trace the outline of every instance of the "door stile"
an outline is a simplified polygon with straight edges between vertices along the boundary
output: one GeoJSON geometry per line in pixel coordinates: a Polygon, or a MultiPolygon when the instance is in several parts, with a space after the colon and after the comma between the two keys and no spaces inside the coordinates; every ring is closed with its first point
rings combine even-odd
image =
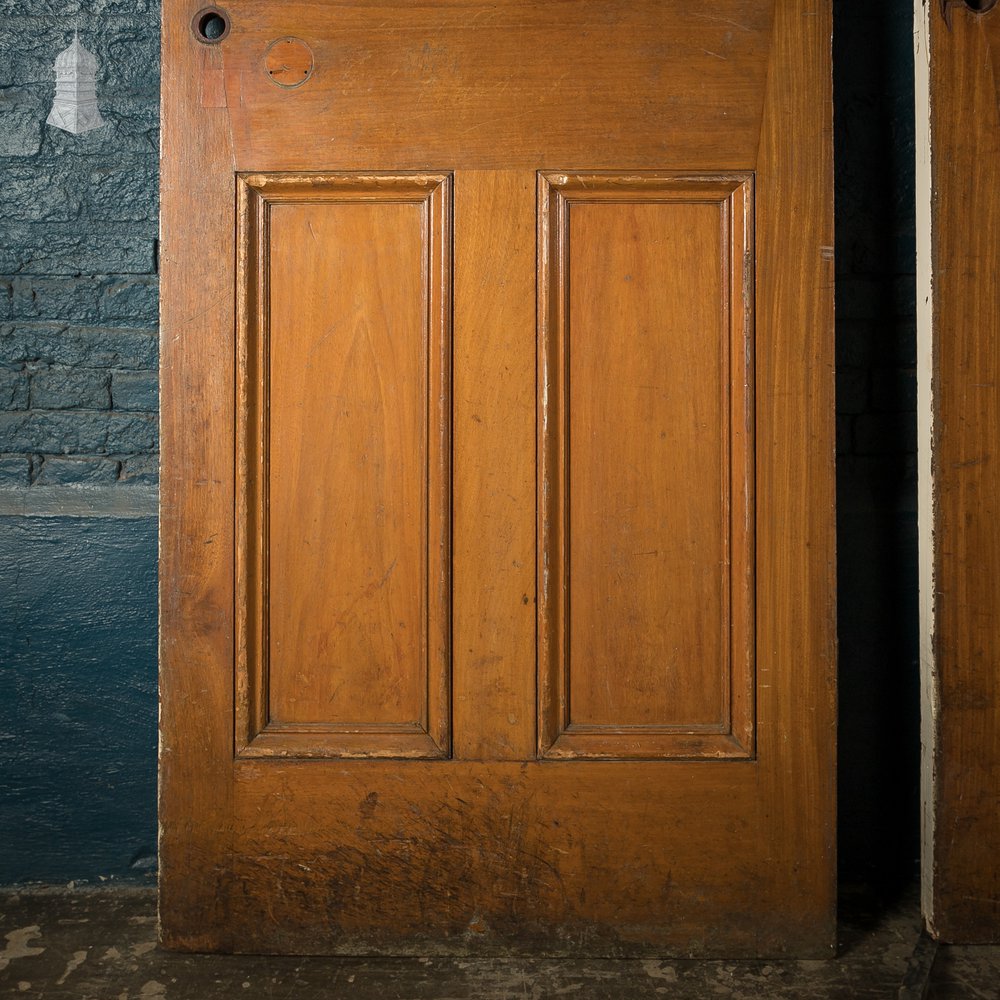
{"type": "Polygon", "coordinates": [[[161,397],[160,560],[159,564],[160,632],[159,849],[160,939],[166,946],[188,950],[232,950],[233,943],[229,904],[232,881],[233,750],[234,426],[234,259],[231,253],[234,227],[234,151],[227,109],[218,106],[216,83],[222,72],[222,53],[204,49],[192,60],[188,18],[176,3],[163,18],[161,221],[161,397]]]}
{"type": "Polygon", "coordinates": [[[827,954],[835,948],[836,880],[836,592],[833,265],[831,9],[825,2],[804,18],[799,3],[777,2],[757,170],[757,368],[756,391],[757,491],[758,755],[762,763],[761,786],[770,834],[768,854],[788,907],[799,908],[815,931],[802,933],[817,954],[822,953],[825,927],[827,954]],[[803,865],[802,857],[815,858],[816,864],[803,865]],[[806,791],[799,802],[792,789],[806,791]]]}

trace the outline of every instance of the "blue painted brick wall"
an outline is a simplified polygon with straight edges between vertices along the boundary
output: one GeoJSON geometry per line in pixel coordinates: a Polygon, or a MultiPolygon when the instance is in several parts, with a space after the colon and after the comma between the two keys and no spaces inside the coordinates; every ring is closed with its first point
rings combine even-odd
{"type": "Polygon", "coordinates": [[[128,485],[155,479],[157,436],[157,221],[159,5],[151,0],[0,0],[0,361],[0,485],[96,483],[128,485]],[[99,59],[98,96],[105,127],[76,137],[45,124],[54,93],[54,58],[70,42],[77,27],[82,41],[99,59]]]}
{"type": "Polygon", "coordinates": [[[0,516],[0,883],[120,880],[144,881],[156,874],[156,628],[156,516],[139,518],[0,516]]]}
{"type": "Polygon", "coordinates": [[[156,867],[156,512],[158,392],[157,171],[158,167],[159,5],[155,0],[0,0],[0,884],[152,878],[156,867]],[[45,124],[54,96],[54,59],[78,30],[82,43],[99,58],[98,101],[106,126],[76,137],[45,124]]]}

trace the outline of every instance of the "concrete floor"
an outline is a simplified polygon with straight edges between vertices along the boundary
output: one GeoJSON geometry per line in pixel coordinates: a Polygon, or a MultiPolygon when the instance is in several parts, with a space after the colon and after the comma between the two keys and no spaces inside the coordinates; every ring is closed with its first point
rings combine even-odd
{"type": "Polygon", "coordinates": [[[230,998],[298,1000],[337,998],[392,1000],[544,1000],[565,996],[580,1000],[638,1000],[668,998],[794,998],[798,1000],[892,998],[896,1000],[978,998],[1000,999],[1000,947],[938,947],[922,934],[915,891],[887,906],[862,891],[845,893],[841,908],[840,955],[836,960],[787,962],[556,960],[366,959],[185,955],[162,952],[156,944],[156,906],[152,889],[101,888],[0,890],[0,995],[51,1000],[212,1000],[230,998]]]}

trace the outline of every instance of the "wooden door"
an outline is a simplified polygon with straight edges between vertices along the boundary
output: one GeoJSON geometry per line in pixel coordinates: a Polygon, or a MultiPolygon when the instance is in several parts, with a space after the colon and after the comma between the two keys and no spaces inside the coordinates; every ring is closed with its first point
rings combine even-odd
{"type": "Polygon", "coordinates": [[[830,11],[826,0],[434,0],[230,1],[225,26],[187,0],[164,4],[161,914],[163,941],[175,948],[287,952],[689,954],[828,954],[834,941],[834,593],[830,11]]]}
{"type": "Polygon", "coordinates": [[[961,943],[1000,942],[1000,638],[1000,538],[997,531],[1000,472],[996,460],[1000,423],[1000,196],[1000,9],[988,0],[937,2],[917,7],[918,244],[919,282],[921,600],[923,693],[923,859],[924,914],[931,932],[945,941],[961,943]]]}

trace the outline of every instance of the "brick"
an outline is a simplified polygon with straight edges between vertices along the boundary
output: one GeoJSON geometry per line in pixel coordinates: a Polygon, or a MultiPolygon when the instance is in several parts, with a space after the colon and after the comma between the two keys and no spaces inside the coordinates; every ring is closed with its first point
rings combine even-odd
{"type": "Polygon", "coordinates": [[[157,218],[156,175],[156,164],[151,157],[126,169],[108,166],[92,171],[86,195],[87,212],[90,218],[117,222],[152,221],[157,218]]]}
{"type": "Polygon", "coordinates": [[[117,154],[143,154],[146,159],[144,168],[152,178],[152,188],[156,189],[159,145],[158,98],[155,85],[144,95],[117,92],[109,93],[100,102],[101,113],[107,123],[106,127],[75,136],[56,128],[48,127],[43,131],[42,154],[56,158],[69,155],[75,157],[107,157],[111,149],[117,154]]]}
{"type": "Polygon", "coordinates": [[[916,452],[916,418],[914,414],[898,413],[868,413],[856,418],[854,433],[854,451],[860,455],[884,455],[916,452]]]}
{"type": "MultiPolygon", "coordinates": [[[[918,459],[916,453],[911,453],[903,456],[903,463],[900,481],[903,487],[897,495],[896,510],[908,514],[917,515],[919,503],[918,496],[918,472],[917,463],[918,459]]],[[[917,549],[915,541],[912,550],[915,556],[917,549]]]]}
{"type": "Polygon", "coordinates": [[[837,281],[836,292],[837,315],[839,319],[850,320],[877,320],[886,315],[885,300],[891,289],[886,287],[886,282],[880,278],[868,276],[840,276],[837,281]]]}
{"type": "Polygon", "coordinates": [[[890,363],[902,367],[916,367],[916,319],[898,318],[892,327],[890,345],[891,350],[890,363]]]}
{"type": "Polygon", "coordinates": [[[42,456],[40,464],[35,476],[34,485],[112,484],[118,480],[120,463],[117,459],[105,458],[80,458],[60,456],[42,456]]]}
{"type": "MultiPolygon", "coordinates": [[[[915,199],[914,187],[910,186],[906,190],[900,189],[897,193],[902,195],[901,203],[897,204],[897,214],[893,224],[899,227],[899,231],[894,233],[889,241],[890,250],[889,265],[893,271],[902,273],[908,271],[913,274],[916,253],[916,230],[913,214],[913,206],[915,199]]],[[[896,148],[897,155],[902,154],[902,149],[896,148]]],[[[911,144],[910,151],[915,148],[911,144]]],[[[916,161],[911,159],[911,163],[916,161]]]]}
{"type": "Polygon", "coordinates": [[[158,283],[155,278],[115,279],[96,280],[91,274],[77,277],[19,277],[13,279],[13,318],[71,322],[89,325],[154,325],[158,317],[158,283]]]}
{"type": "Polygon", "coordinates": [[[856,418],[848,414],[836,414],[836,455],[848,455],[854,450],[854,423],[856,418]]]}
{"type": "Polygon", "coordinates": [[[42,130],[41,121],[37,116],[30,113],[5,110],[0,105],[0,156],[9,157],[28,157],[36,155],[39,151],[42,139],[42,130]]]}
{"type": "Polygon", "coordinates": [[[156,369],[158,364],[158,340],[155,331],[121,328],[89,328],[40,323],[0,326],[0,364],[18,364],[32,362],[101,368],[148,370],[156,369]]]}
{"type": "Polygon", "coordinates": [[[893,283],[893,316],[898,317],[916,317],[916,277],[914,273],[895,276],[893,283]]]}
{"type": "Polygon", "coordinates": [[[13,486],[28,486],[30,479],[30,458],[26,455],[8,455],[0,455],[0,485],[13,486]]]}
{"type": "Polygon", "coordinates": [[[36,83],[23,86],[7,86],[0,89],[0,114],[11,112],[29,113],[34,119],[40,123],[46,118],[51,106],[51,100],[50,87],[36,83]]]}
{"type": "MultiPolygon", "coordinates": [[[[52,21],[42,22],[34,18],[5,16],[4,6],[12,2],[18,6],[18,0],[0,0],[0,16],[5,35],[3,58],[0,62],[0,89],[6,90],[15,87],[20,90],[45,88],[51,105],[51,96],[54,91],[54,59],[65,33],[52,21]]],[[[15,14],[23,14],[24,10],[18,9],[15,14]]]]}
{"type": "Polygon", "coordinates": [[[124,371],[112,373],[111,396],[114,409],[119,410],[157,412],[159,401],[158,375],[156,371],[124,371]]]}
{"type": "Polygon", "coordinates": [[[106,371],[76,367],[53,366],[43,368],[31,375],[31,406],[35,409],[55,410],[74,409],[109,409],[111,404],[110,389],[110,375],[106,371]]]}
{"type": "Polygon", "coordinates": [[[79,14],[91,15],[104,14],[130,14],[157,13],[160,8],[160,0],[0,0],[0,14],[9,15],[20,15],[26,18],[57,15],[64,17],[79,14]]]}
{"type": "Polygon", "coordinates": [[[120,480],[123,484],[138,485],[157,485],[159,481],[159,455],[137,455],[126,459],[122,463],[120,480]]]}
{"type": "Polygon", "coordinates": [[[120,413],[112,412],[109,416],[107,447],[107,452],[120,453],[146,452],[155,450],[158,446],[158,414],[120,413]]]}
{"type": "Polygon", "coordinates": [[[875,365],[893,365],[901,367],[913,367],[916,362],[916,336],[914,320],[901,317],[894,320],[878,320],[874,319],[852,320],[838,315],[836,326],[836,361],[838,368],[863,368],[875,365]]]}
{"type": "Polygon", "coordinates": [[[0,20],[7,34],[16,39],[16,45],[5,46],[3,65],[0,69],[0,87],[23,86],[28,83],[45,84],[51,93],[54,89],[54,62],[56,55],[71,43],[75,29],[79,26],[81,42],[98,58],[97,91],[99,104],[126,81],[130,90],[140,87],[155,89],[159,60],[157,37],[158,22],[156,17],[140,16],[146,0],[133,4],[120,0],[112,17],[92,18],[103,4],[98,0],[92,4],[79,0],[53,1],[48,5],[55,8],[42,17],[31,14],[32,0],[0,0],[0,20]],[[12,4],[16,9],[11,17],[3,8],[12,4]],[[79,18],[70,16],[74,11],[88,16],[79,18]],[[132,45],[124,44],[131,37],[132,45]]]}
{"type": "MultiPolygon", "coordinates": [[[[77,136],[47,125],[42,131],[42,155],[55,164],[67,162],[70,156],[86,171],[103,160],[105,165],[113,167],[124,157],[134,170],[142,172],[151,181],[142,196],[144,201],[155,204],[157,197],[156,177],[159,164],[159,77],[156,71],[158,61],[154,58],[151,64],[142,66],[143,79],[98,84],[98,105],[106,126],[77,136]],[[91,164],[87,168],[79,161],[84,158],[91,164]]],[[[52,103],[52,84],[46,84],[44,110],[38,115],[44,120],[52,103]]]]}
{"type": "Polygon", "coordinates": [[[871,510],[878,506],[884,514],[912,515],[916,513],[916,455],[851,455],[838,459],[837,476],[838,506],[841,511],[871,510]]]}
{"type": "Polygon", "coordinates": [[[126,321],[133,325],[139,325],[144,323],[155,324],[158,319],[159,302],[158,295],[158,282],[154,279],[136,279],[111,283],[103,288],[99,302],[99,314],[102,322],[126,321]]]}
{"type": "Polygon", "coordinates": [[[872,320],[848,320],[838,314],[836,324],[835,346],[837,368],[842,369],[850,367],[857,368],[866,368],[871,364],[878,347],[879,325],[872,320]]]}
{"type": "Polygon", "coordinates": [[[97,325],[99,318],[98,301],[102,290],[92,277],[85,276],[74,278],[16,278],[13,282],[13,318],[20,319],[64,320],[97,325]]]}
{"type": "Polygon", "coordinates": [[[156,85],[159,76],[160,54],[159,26],[156,20],[151,18],[131,18],[121,20],[119,28],[102,34],[99,40],[95,39],[95,53],[100,60],[109,92],[128,90],[134,91],[156,85]]]}
{"type": "Polygon", "coordinates": [[[872,370],[872,409],[876,411],[890,412],[911,413],[916,411],[917,386],[915,373],[912,369],[892,368],[877,368],[872,370]]]}
{"type": "Polygon", "coordinates": [[[847,368],[837,370],[836,381],[836,409],[839,414],[855,414],[863,412],[868,408],[868,373],[865,369],[847,368]]]}
{"type": "Polygon", "coordinates": [[[14,369],[0,368],[0,410],[27,410],[29,403],[29,380],[28,373],[22,369],[14,369]]]}
{"type": "MultiPolygon", "coordinates": [[[[126,93],[118,93],[109,96],[109,105],[113,110],[116,123],[123,128],[127,127],[135,132],[149,133],[158,131],[160,123],[159,116],[159,77],[151,73],[150,78],[150,87],[145,91],[138,90],[126,93]]],[[[152,148],[152,155],[149,159],[155,170],[159,165],[159,146],[152,148]]]]}
{"type": "MultiPolygon", "coordinates": [[[[0,0],[0,21],[8,34],[16,36],[16,45],[5,46],[3,65],[0,69],[0,87],[22,87],[28,84],[45,85],[49,92],[49,101],[54,90],[54,62],[57,54],[69,45],[79,21],[81,42],[98,59],[97,98],[103,115],[106,101],[116,93],[129,92],[156,91],[158,87],[159,53],[158,18],[138,16],[139,11],[123,2],[117,16],[98,18],[65,17],[70,3],[60,4],[55,17],[4,16],[2,6],[10,0],[0,0]]],[[[82,11],[88,15],[97,13],[89,4],[82,11]]]]}
{"type": "Polygon", "coordinates": [[[4,167],[4,182],[0,187],[0,215],[8,225],[11,221],[34,222],[66,222],[78,216],[83,200],[83,185],[80,179],[68,166],[55,162],[40,162],[37,157],[26,163],[8,162],[4,167]]]}
{"type": "Polygon", "coordinates": [[[111,411],[31,411],[7,413],[0,412],[0,452],[36,452],[54,454],[124,454],[153,451],[157,444],[157,417],[152,414],[118,413],[111,411]]]}
{"type": "Polygon", "coordinates": [[[45,276],[95,274],[148,274],[153,271],[155,232],[135,233],[135,226],[121,233],[98,235],[88,232],[54,232],[55,225],[49,224],[45,226],[6,228],[3,237],[4,245],[0,247],[0,273],[8,275],[24,274],[45,276]]]}
{"type": "MultiPolygon", "coordinates": [[[[114,123],[116,130],[115,143],[124,149],[147,153],[152,159],[152,165],[156,172],[155,177],[158,178],[160,143],[160,137],[158,96],[154,95],[148,102],[122,100],[117,102],[119,109],[114,123]]],[[[156,185],[158,202],[158,184],[154,181],[156,185]]]]}
{"type": "Polygon", "coordinates": [[[22,484],[155,483],[157,479],[158,282],[156,275],[159,145],[159,0],[0,0],[0,157],[5,157],[0,199],[0,379],[0,477],[22,484]],[[54,56],[70,43],[75,29],[98,60],[97,95],[105,126],[77,137],[45,123],[54,90],[54,56]]]}

